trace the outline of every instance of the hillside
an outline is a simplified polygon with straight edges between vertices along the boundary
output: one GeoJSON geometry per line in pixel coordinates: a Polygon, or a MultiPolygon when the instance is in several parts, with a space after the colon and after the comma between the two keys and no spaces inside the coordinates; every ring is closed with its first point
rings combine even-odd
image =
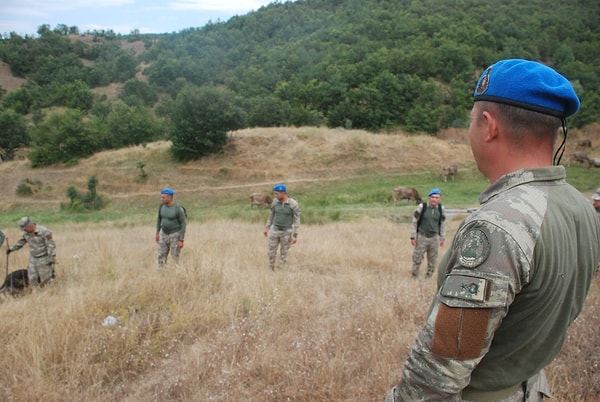
{"type": "Polygon", "coordinates": [[[335,180],[345,181],[370,175],[395,175],[406,174],[423,169],[438,177],[442,166],[449,161],[457,163],[462,170],[473,170],[470,150],[464,139],[454,142],[423,136],[389,135],[377,135],[358,130],[338,130],[311,128],[270,128],[241,130],[230,134],[230,141],[223,153],[183,164],[173,161],[168,150],[169,142],[159,142],[118,150],[101,152],[89,158],[81,160],[77,165],[32,169],[26,159],[0,164],[0,186],[8,190],[0,195],[2,210],[8,211],[34,204],[47,204],[54,208],[65,199],[65,190],[70,184],[85,190],[88,177],[94,174],[99,178],[99,192],[108,195],[114,202],[113,207],[119,208],[121,203],[155,201],[157,190],[166,185],[174,186],[180,197],[191,199],[197,196],[234,191],[233,198],[245,200],[248,192],[269,191],[274,182],[285,181],[295,187],[310,187],[310,183],[335,180]],[[41,187],[34,198],[15,197],[16,187],[25,179],[41,182],[41,187]],[[149,177],[145,183],[136,182],[139,171],[136,164],[143,161],[149,177]]]}
{"type": "MultiPolygon", "coordinates": [[[[370,201],[347,201],[347,204],[388,203],[392,186],[409,184],[425,192],[430,185],[454,189],[446,198],[462,207],[476,205],[476,195],[486,186],[485,181],[475,166],[468,143],[466,130],[450,130],[441,134],[440,138],[405,134],[374,134],[359,130],[304,128],[269,128],[240,130],[230,133],[230,141],[222,153],[184,164],[174,161],[170,155],[168,142],[162,141],[117,150],[101,152],[72,166],[57,166],[33,169],[23,153],[17,161],[0,163],[0,187],[5,190],[0,195],[0,211],[13,215],[21,212],[36,213],[58,211],[61,202],[67,202],[66,189],[72,185],[83,192],[90,176],[95,175],[99,179],[98,192],[111,201],[105,212],[141,211],[156,204],[159,189],[168,185],[176,189],[178,198],[194,208],[233,207],[247,204],[247,195],[253,192],[269,192],[275,182],[286,182],[297,195],[303,193],[305,198],[314,197],[316,192],[326,192],[327,187],[339,186],[334,192],[369,191],[376,193],[370,201]],[[441,168],[449,164],[458,164],[459,172],[457,183],[442,183],[441,168]],[[18,196],[16,190],[22,182],[34,183],[34,196],[18,196]],[[145,182],[139,183],[139,163],[144,164],[144,171],[149,176],[145,182]],[[370,182],[358,190],[342,189],[344,185],[370,182]]],[[[571,130],[564,163],[569,153],[577,150],[574,144],[577,138],[591,138],[593,144],[600,144],[600,130],[593,126],[586,131],[571,130]]],[[[600,185],[596,172],[574,166],[574,172],[581,176],[581,189],[585,192],[600,185]]],[[[591,155],[600,156],[597,145],[587,152],[591,155]]]]}

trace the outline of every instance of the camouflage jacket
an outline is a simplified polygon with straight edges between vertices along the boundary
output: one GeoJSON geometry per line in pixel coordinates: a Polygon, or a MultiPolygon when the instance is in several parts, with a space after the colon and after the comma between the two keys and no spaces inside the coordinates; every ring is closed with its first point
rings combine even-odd
{"type": "Polygon", "coordinates": [[[54,261],[56,258],[56,246],[52,236],[52,232],[44,226],[37,224],[34,232],[30,233],[24,232],[22,236],[14,245],[10,247],[11,251],[17,250],[23,247],[28,242],[29,248],[30,256],[36,258],[48,257],[50,261],[54,261]]]}
{"type": "Polygon", "coordinates": [[[448,251],[439,265],[438,289],[426,321],[405,363],[401,381],[387,399],[397,401],[438,400],[459,401],[464,388],[488,392],[508,388],[522,383],[543,369],[558,354],[565,340],[567,328],[581,310],[600,257],[600,223],[594,210],[581,193],[566,183],[564,167],[555,167],[520,170],[502,177],[480,195],[481,208],[466,219],[459,228],[448,251]]]}

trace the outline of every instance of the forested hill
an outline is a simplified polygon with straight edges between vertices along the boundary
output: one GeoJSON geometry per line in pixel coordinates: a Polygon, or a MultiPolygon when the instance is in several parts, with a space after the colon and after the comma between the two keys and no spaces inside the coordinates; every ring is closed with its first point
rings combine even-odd
{"type": "Polygon", "coordinates": [[[76,27],[42,26],[34,38],[9,34],[0,41],[0,59],[7,63],[15,76],[28,79],[25,87],[3,94],[0,125],[12,124],[21,116],[27,116],[25,134],[15,136],[17,145],[0,143],[0,148],[13,150],[19,146],[53,144],[34,155],[34,164],[43,165],[93,152],[163,138],[172,139],[175,155],[182,159],[196,158],[219,149],[227,139],[221,133],[233,129],[258,126],[317,125],[375,130],[397,128],[411,132],[435,133],[446,127],[465,127],[476,77],[486,66],[502,58],[535,59],[552,66],[571,80],[582,101],[581,111],[568,121],[572,127],[581,127],[600,119],[600,3],[596,0],[378,0],[309,0],[273,3],[247,15],[170,34],[141,35],[135,32],[124,37],[110,32],[90,32],[82,36],[76,27]],[[58,130],[68,137],[78,136],[75,149],[57,148],[53,132],[58,130]],[[115,89],[117,98],[111,98],[106,88],[115,89]],[[62,107],[60,114],[47,112],[58,106],[62,107]],[[208,133],[208,138],[198,138],[197,132],[208,133]]]}
{"type": "Polygon", "coordinates": [[[600,104],[597,97],[600,77],[600,2],[568,0],[496,1],[464,0],[363,1],[357,0],[309,0],[274,4],[246,16],[233,18],[224,24],[216,24],[164,38],[145,56],[154,63],[147,73],[152,81],[164,86],[172,84],[176,76],[197,84],[222,84],[251,100],[251,124],[268,125],[289,123],[289,118],[282,111],[288,103],[296,114],[303,116],[314,113],[316,118],[325,117],[329,126],[343,126],[349,123],[354,127],[373,129],[399,125],[410,131],[435,132],[441,128],[465,123],[465,112],[470,106],[470,94],[479,73],[488,65],[501,58],[524,58],[538,60],[551,65],[574,81],[580,94],[594,116],[581,116],[573,124],[583,125],[598,118],[600,104]]]}

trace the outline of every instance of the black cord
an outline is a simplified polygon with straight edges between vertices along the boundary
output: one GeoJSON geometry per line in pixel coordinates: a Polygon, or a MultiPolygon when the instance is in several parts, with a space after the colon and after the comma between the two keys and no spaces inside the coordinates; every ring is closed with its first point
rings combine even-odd
{"type": "Polygon", "coordinates": [[[568,130],[566,120],[565,118],[562,118],[561,121],[563,133],[563,139],[561,144],[556,151],[553,158],[553,165],[558,166],[564,153],[566,146],[565,147],[567,136],[568,130]],[[558,160],[557,158],[558,155],[558,160]]]}

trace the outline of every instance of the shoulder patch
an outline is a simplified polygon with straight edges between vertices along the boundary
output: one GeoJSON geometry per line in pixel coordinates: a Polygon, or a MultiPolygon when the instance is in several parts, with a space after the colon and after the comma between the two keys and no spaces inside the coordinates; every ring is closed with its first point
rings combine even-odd
{"type": "Polygon", "coordinates": [[[489,256],[491,247],[487,234],[483,231],[479,229],[472,229],[465,233],[465,234],[460,241],[459,250],[459,263],[466,268],[473,269],[482,264],[489,256]]]}
{"type": "Polygon", "coordinates": [[[440,291],[442,296],[455,298],[465,300],[484,302],[488,296],[487,291],[488,281],[484,278],[475,277],[464,275],[449,275],[446,279],[440,291]]]}

